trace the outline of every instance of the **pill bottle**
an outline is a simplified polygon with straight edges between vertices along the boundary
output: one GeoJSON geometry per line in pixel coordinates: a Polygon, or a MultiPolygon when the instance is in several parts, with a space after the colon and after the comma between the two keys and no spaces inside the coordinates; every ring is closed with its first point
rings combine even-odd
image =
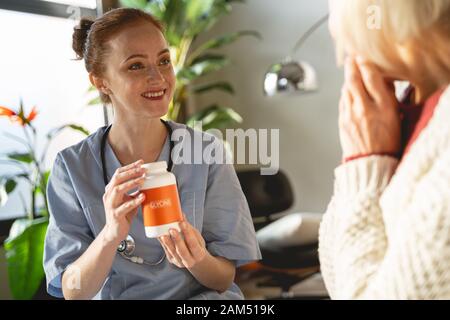
{"type": "Polygon", "coordinates": [[[144,182],[139,191],[145,194],[145,199],[141,205],[145,229],[145,233],[148,238],[155,238],[168,234],[170,229],[175,229],[180,231],[179,224],[183,219],[176,181],[175,175],[167,171],[167,164],[165,160],[157,162],[144,164],[142,166],[146,170],[144,182]]]}

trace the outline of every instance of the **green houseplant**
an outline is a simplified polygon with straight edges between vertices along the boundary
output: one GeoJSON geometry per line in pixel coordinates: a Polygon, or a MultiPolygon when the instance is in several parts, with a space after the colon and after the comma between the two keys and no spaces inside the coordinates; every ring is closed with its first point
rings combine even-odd
{"type": "Polygon", "coordinates": [[[9,282],[12,296],[16,299],[31,299],[38,289],[44,277],[44,273],[42,264],[44,240],[48,223],[48,205],[46,197],[46,189],[50,171],[44,168],[45,158],[51,141],[66,127],[88,135],[88,131],[81,127],[73,124],[64,125],[51,130],[47,133],[45,144],[41,152],[37,151],[37,131],[32,123],[38,113],[35,106],[26,117],[21,101],[18,113],[10,108],[0,106],[0,116],[4,116],[22,127],[24,138],[9,133],[5,133],[6,138],[12,139],[21,145],[23,151],[1,154],[0,163],[14,166],[18,168],[18,172],[0,176],[0,205],[5,205],[8,199],[8,195],[15,191],[19,181],[24,181],[29,185],[30,201],[28,205],[20,193],[25,217],[15,220],[10,230],[9,236],[4,243],[8,267],[9,282]]]}
{"type": "MultiPolygon", "coordinates": [[[[194,86],[194,82],[211,73],[222,69],[229,63],[229,59],[223,54],[216,52],[221,48],[236,41],[243,36],[261,37],[256,31],[242,31],[226,34],[216,38],[210,39],[203,43],[196,45],[194,51],[192,45],[199,35],[208,30],[222,17],[230,13],[232,9],[232,2],[245,2],[241,0],[139,0],[121,0],[120,4],[125,7],[131,7],[143,10],[151,14],[163,23],[166,31],[165,35],[170,47],[174,67],[177,79],[173,102],[169,105],[168,118],[192,126],[195,121],[202,121],[204,130],[212,128],[224,128],[242,122],[242,117],[231,108],[219,104],[215,104],[203,107],[193,114],[187,114],[186,108],[189,95],[194,94],[205,94],[213,90],[219,90],[229,94],[234,94],[233,86],[225,81],[216,81],[194,86]]],[[[90,103],[95,105],[100,100],[96,99],[90,103]]]]}

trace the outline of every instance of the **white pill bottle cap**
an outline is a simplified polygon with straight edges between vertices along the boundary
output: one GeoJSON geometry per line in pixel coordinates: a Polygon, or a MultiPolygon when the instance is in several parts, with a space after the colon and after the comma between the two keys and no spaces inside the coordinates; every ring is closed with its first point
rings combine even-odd
{"type": "Polygon", "coordinates": [[[167,161],[159,161],[152,163],[147,163],[140,166],[145,169],[146,173],[145,172],[146,177],[145,181],[141,188],[141,190],[160,187],[173,184],[176,184],[176,180],[175,175],[167,171],[167,161]]]}

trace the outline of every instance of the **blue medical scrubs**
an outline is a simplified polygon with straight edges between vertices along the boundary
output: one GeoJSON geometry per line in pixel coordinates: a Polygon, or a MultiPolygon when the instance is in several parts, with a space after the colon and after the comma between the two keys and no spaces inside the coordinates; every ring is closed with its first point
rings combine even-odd
{"type": "MultiPolygon", "coordinates": [[[[100,150],[101,139],[106,127],[103,127],[79,143],[58,153],[49,180],[47,192],[50,211],[50,221],[45,241],[44,262],[48,293],[57,297],[63,297],[61,286],[61,277],[66,268],[80,257],[98,235],[105,225],[105,212],[102,200],[105,188],[102,174],[100,150]]],[[[175,163],[172,171],[176,176],[182,209],[190,223],[200,231],[206,242],[208,251],[213,255],[227,258],[239,266],[261,258],[249,209],[232,164],[197,164],[175,163]]],[[[156,266],[142,265],[131,262],[116,254],[111,270],[104,284],[94,299],[243,299],[243,294],[235,283],[225,292],[221,294],[203,286],[185,269],[170,264],[166,258],[156,266]]],[[[136,241],[135,255],[143,258],[150,263],[159,261],[164,252],[157,239],[148,239],[145,235],[141,209],[133,222],[129,233],[136,241]]],[[[116,169],[122,166],[115,155],[110,145],[106,142],[105,157],[108,177],[110,180],[116,169]]],[[[207,134],[174,122],[168,122],[172,129],[201,139],[207,134]]],[[[170,151],[168,136],[157,161],[168,161],[170,151]]],[[[210,142],[203,142],[204,147],[212,143],[223,148],[222,142],[209,134],[210,142]]],[[[194,139],[179,139],[175,147],[183,147],[193,143],[194,139]]]]}

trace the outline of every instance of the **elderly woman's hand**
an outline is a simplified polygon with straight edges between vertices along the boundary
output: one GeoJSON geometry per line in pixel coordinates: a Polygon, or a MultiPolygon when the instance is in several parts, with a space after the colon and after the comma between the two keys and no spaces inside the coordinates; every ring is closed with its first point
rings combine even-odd
{"type": "Polygon", "coordinates": [[[339,108],[339,130],[344,159],[366,155],[377,154],[397,155],[401,148],[401,126],[397,100],[395,96],[394,87],[384,80],[378,68],[371,63],[360,58],[348,58],[345,67],[345,83],[343,87],[339,108]]]}

